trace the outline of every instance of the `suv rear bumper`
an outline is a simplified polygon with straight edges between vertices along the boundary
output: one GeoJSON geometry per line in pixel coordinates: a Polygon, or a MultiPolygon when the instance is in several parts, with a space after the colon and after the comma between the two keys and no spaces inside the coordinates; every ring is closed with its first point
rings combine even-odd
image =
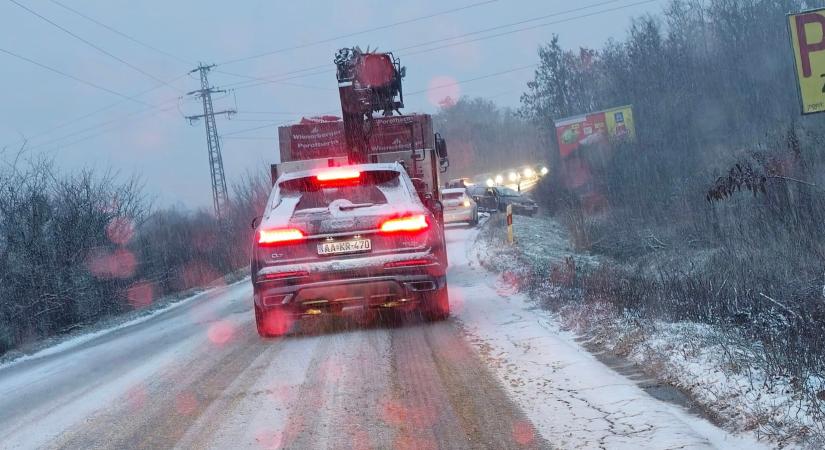
{"type": "Polygon", "coordinates": [[[445,267],[429,252],[394,255],[375,259],[369,257],[371,264],[351,269],[339,265],[334,261],[310,264],[306,266],[269,266],[258,271],[254,285],[254,303],[261,310],[281,309],[298,316],[345,312],[349,309],[413,307],[426,299],[430,294],[446,286],[445,267]]]}
{"type": "Polygon", "coordinates": [[[285,310],[295,316],[345,313],[349,310],[414,307],[426,300],[428,295],[446,286],[446,278],[424,272],[375,276],[363,276],[338,280],[308,281],[303,283],[286,285],[269,282],[262,282],[255,285],[254,302],[262,310],[280,309],[285,310]]]}

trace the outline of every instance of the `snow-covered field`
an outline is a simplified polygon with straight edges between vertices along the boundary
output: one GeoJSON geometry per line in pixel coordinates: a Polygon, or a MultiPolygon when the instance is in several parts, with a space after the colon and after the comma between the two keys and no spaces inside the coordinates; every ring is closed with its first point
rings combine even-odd
{"type": "Polygon", "coordinates": [[[536,304],[503,277],[491,277],[476,259],[478,247],[468,243],[466,256],[451,253],[451,263],[461,265],[464,258],[469,258],[455,278],[461,286],[451,293],[451,301],[458,307],[457,314],[471,342],[548,442],[560,448],[759,448],[763,446],[751,438],[732,435],[674,405],[654,399],[640,388],[635,382],[609,369],[575,341],[575,335],[562,330],[550,313],[537,308],[536,304]],[[494,290],[497,295],[490,297],[489,290],[494,290]],[[488,298],[494,301],[475,301],[488,298]]]}
{"type": "MultiPolygon", "coordinates": [[[[825,424],[817,423],[806,412],[810,405],[792,388],[790,380],[766,380],[753,356],[754,344],[732,333],[706,325],[686,322],[672,323],[623,316],[610,304],[583,304],[561,301],[564,288],[555,285],[549,280],[539,280],[539,288],[522,285],[515,289],[531,290],[541,304],[555,304],[551,322],[587,341],[590,347],[615,354],[641,367],[649,375],[682,389],[710,415],[730,429],[750,434],[779,446],[799,444],[798,437],[813,436],[801,445],[818,448],[825,424]],[[730,362],[738,358],[742,360],[741,366],[730,362]]],[[[489,232],[474,251],[487,267],[512,275],[504,278],[519,280],[532,276],[533,267],[561,266],[568,255],[574,259],[577,267],[593,266],[604,261],[593,255],[576,253],[567,240],[565,230],[551,218],[543,217],[536,218],[516,217],[515,234],[518,246],[506,249],[500,243],[497,236],[489,232]]]]}

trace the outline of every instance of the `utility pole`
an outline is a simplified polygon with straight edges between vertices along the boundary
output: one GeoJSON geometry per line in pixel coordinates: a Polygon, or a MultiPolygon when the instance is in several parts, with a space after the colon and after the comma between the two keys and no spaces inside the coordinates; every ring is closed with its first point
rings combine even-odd
{"type": "Polygon", "coordinates": [[[213,194],[213,200],[216,217],[223,223],[228,201],[228,193],[222,158],[219,138],[216,125],[215,116],[224,114],[228,117],[238,112],[234,110],[225,110],[216,112],[213,110],[212,93],[223,93],[227,91],[213,88],[208,85],[207,72],[216,65],[205,65],[201,63],[198,67],[189,73],[200,72],[201,88],[187,93],[187,95],[198,97],[202,100],[204,113],[200,115],[185,116],[191,123],[204,118],[206,133],[213,194]]]}

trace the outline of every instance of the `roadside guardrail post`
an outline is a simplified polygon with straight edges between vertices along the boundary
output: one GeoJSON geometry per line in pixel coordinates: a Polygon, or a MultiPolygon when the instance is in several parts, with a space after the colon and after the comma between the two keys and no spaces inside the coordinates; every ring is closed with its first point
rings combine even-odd
{"type": "Polygon", "coordinates": [[[512,205],[508,204],[506,208],[507,232],[508,244],[512,245],[514,242],[513,228],[513,224],[512,205]]]}

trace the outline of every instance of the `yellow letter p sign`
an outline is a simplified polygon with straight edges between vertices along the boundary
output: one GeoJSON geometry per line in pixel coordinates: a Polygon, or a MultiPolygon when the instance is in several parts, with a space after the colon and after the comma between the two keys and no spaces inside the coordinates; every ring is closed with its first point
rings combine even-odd
{"type": "Polygon", "coordinates": [[[821,9],[788,15],[791,43],[794,54],[796,72],[803,114],[807,114],[825,111],[825,9],[821,9]]]}

